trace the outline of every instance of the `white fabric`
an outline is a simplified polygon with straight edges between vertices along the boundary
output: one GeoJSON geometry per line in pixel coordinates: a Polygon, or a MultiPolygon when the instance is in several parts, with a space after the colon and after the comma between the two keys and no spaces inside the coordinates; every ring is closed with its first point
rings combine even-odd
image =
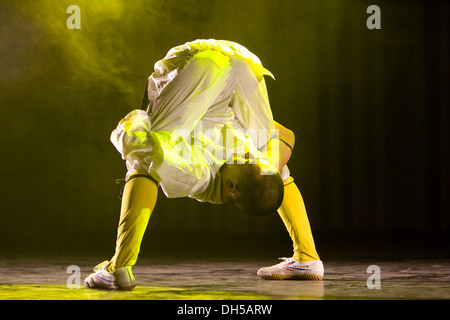
{"type": "MultiPolygon", "coordinates": [[[[271,75],[261,64],[258,58],[245,48],[233,42],[212,40],[199,40],[171,49],[165,58],[155,64],[155,71],[149,78],[148,94],[150,102],[147,111],[135,110],[128,114],[111,134],[111,140],[127,164],[128,176],[134,173],[148,173],[159,182],[164,192],[169,198],[182,197],[190,197],[202,201],[221,203],[220,186],[220,168],[234,152],[249,153],[252,159],[263,158],[259,150],[267,144],[268,140],[274,137],[274,126],[264,76],[271,75]]],[[[282,172],[283,180],[289,176],[289,171],[286,166],[282,172]]]]}

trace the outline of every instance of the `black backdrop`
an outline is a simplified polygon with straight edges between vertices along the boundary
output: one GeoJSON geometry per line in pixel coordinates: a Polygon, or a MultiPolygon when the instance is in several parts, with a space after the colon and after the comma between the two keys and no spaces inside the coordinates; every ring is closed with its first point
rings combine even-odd
{"type": "MultiPolygon", "coordinates": [[[[275,119],[295,131],[297,140],[294,155],[289,166],[303,194],[319,247],[333,243],[343,235],[358,234],[350,243],[357,243],[364,234],[379,240],[388,233],[407,243],[432,234],[447,234],[450,226],[449,148],[449,5],[444,1],[366,1],[228,0],[74,1],[19,1],[2,1],[0,5],[0,121],[2,133],[0,137],[0,247],[5,253],[33,248],[35,253],[54,250],[91,252],[96,247],[113,248],[120,203],[118,199],[120,188],[114,181],[125,174],[124,163],[109,141],[110,132],[127,112],[139,106],[146,78],[152,72],[153,64],[173,46],[199,38],[227,39],[243,44],[260,57],[263,63],[277,78],[267,82],[275,119]],[[381,8],[381,31],[366,28],[367,8],[372,3],[381,8]],[[81,8],[81,29],[68,30],[66,8],[75,3],[81,8]]],[[[161,193],[145,239],[148,249],[170,245],[175,253],[200,245],[208,248],[221,245],[222,250],[239,250],[238,243],[248,247],[282,241],[286,251],[290,250],[287,234],[277,216],[258,219],[243,217],[225,207],[198,203],[189,199],[167,199],[161,193]]]]}

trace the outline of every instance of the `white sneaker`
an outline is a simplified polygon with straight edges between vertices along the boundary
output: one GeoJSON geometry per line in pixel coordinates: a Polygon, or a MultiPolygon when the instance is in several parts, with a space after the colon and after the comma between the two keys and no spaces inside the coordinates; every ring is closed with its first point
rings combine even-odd
{"type": "Polygon", "coordinates": [[[90,274],[84,281],[85,286],[89,288],[98,288],[114,290],[123,290],[130,291],[136,286],[136,282],[134,277],[132,273],[131,267],[127,267],[121,268],[111,273],[106,270],[107,266],[109,265],[109,261],[105,261],[94,267],[94,273],[90,274]]]}
{"type": "Polygon", "coordinates": [[[324,273],[324,269],[322,261],[318,260],[311,261],[305,262],[299,262],[292,258],[279,258],[283,260],[283,262],[273,266],[259,269],[257,273],[258,276],[264,279],[273,280],[311,280],[322,281],[324,273]]]}

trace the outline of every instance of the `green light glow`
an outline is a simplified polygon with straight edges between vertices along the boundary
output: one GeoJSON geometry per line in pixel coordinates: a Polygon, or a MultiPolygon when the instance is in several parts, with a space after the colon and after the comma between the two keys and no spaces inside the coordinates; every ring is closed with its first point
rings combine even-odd
{"type": "Polygon", "coordinates": [[[228,291],[207,291],[168,287],[146,286],[138,286],[132,292],[88,289],[83,286],[79,289],[69,289],[64,285],[16,284],[18,285],[2,284],[0,287],[0,299],[3,300],[223,300],[266,300],[270,298],[262,295],[251,293],[228,291]]]}

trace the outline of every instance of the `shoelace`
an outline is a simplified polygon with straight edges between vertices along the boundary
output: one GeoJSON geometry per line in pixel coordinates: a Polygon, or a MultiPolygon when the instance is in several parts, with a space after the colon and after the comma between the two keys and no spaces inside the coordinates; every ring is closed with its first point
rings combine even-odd
{"type": "Polygon", "coordinates": [[[283,260],[283,262],[287,261],[288,260],[295,260],[291,257],[287,258],[288,257],[282,257],[277,259],[282,260],[283,260]]]}
{"type": "Polygon", "coordinates": [[[277,259],[282,260],[284,260],[278,264],[276,265],[280,265],[285,263],[289,261],[289,263],[291,259],[293,261],[295,260],[291,257],[289,258],[285,257],[281,257],[277,259]]]}
{"type": "Polygon", "coordinates": [[[96,272],[106,269],[107,265],[108,267],[109,261],[104,261],[93,268],[94,272],[96,272]]]}

